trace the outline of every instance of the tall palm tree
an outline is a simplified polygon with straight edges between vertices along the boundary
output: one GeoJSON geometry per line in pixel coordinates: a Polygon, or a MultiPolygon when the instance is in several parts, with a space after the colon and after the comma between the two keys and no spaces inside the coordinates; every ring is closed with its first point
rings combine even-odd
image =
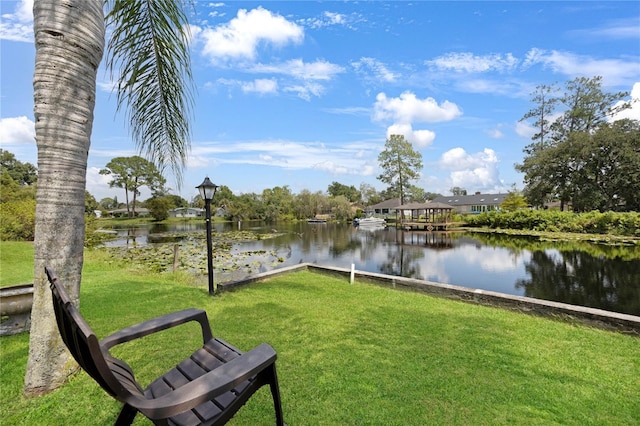
{"type": "Polygon", "coordinates": [[[45,264],[55,269],[75,301],[79,304],[84,238],[84,206],[87,160],[91,138],[96,89],[96,74],[104,52],[106,27],[112,28],[108,50],[107,66],[117,84],[118,108],[126,107],[132,135],[140,150],[162,170],[169,164],[180,181],[189,145],[192,98],[192,80],[186,30],[187,20],[180,3],[172,0],[109,0],[106,5],[109,12],[105,19],[102,0],[35,0],[33,9],[36,52],[34,79],[34,109],[38,155],[38,185],[36,197],[36,223],[34,243],[34,295],[28,364],[25,379],[25,395],[36,395],[57,388],[75,368],[58,334],[44,271],[45,264]]]}

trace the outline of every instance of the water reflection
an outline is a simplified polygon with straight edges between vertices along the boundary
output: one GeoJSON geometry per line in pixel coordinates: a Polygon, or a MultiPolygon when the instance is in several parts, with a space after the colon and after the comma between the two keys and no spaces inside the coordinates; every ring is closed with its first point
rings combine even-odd
{"type": "MultiPolygon", "coordinates": [[[[557,301],[633,314],[640,315],[640,247],[611,247],[587,243],[545,242],[538,239],[503,235],[444,232],[406,231],[392,228],[373,230],[358,229],[346,224],[309,224],[305,223],[268,225],[252,222],[242,224],[214,223],[214,231],[218,233],[240,229],[264,233],[280,233],[276,238],[233,244],[232,252],[265,251],[274,252],[280,261],[259,265],[260,271],[305,262],[349,268],[353,263],[358,270],[395,275],[557,301]]],[[[118,230],[124,239],[109,244],[141,245],[160,241],[179,241],[181,234],[204,231],[204,223],[199,221],[181,223],[128,230],[118,230]]]]}
{"type": "Polygon", "coordinates": [[[622,312],[638,314],[640,306],[640,261],[629,262],[616,257],[611,259],[601,257],[595,258],[584,252],[578,251],[560,251],[553,249],[533,252],[530,262],[525,265],[525,269],[528,273],[528,277],[517,281],[514,287],[523,289],[527,296],[556,301],[560,301],[577,305],[596,307],[622,312]]]}

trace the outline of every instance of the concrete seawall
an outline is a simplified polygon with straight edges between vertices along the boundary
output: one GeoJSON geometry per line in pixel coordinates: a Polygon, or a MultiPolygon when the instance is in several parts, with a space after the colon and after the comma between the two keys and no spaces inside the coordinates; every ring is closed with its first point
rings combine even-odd
{"type": "MultiPolygon", "coordinates": [[[[510,295],[502,293],[414,279],[360,271],[355,270],[354,275],[355,279],[400,289],[421,292],[441,297],[509,309],[524,313],[548,317],[565,321],[574,322],[613,331],[640,336],[640,316],[624,314],[598,309],[579,306],[521,296],[510,295]]],[[[270,278],[302,270],[308,270],[328,274],[339,275],[349,280],[352,271],[348,269],[317,265],[309,263],[304,263],[297,265],[274,270],[254,275],[245,279],[224,283],[218,285],[218,291],[229,291],[270,278]]]]}

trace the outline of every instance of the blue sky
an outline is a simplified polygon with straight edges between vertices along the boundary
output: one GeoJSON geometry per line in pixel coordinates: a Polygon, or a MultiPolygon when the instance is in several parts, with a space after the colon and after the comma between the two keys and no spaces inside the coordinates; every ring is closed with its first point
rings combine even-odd
{"type": "MultiPolygon", "coordinates": [[[[538,84],[563,83],[576,77],[602,75],[606,91],[630,91],[630,98],[640,98],[640,2],[524,2],[407,2],[314,2],[310,1],[222,2],[197,1],[189,10],[192,36],[192,62],[197,90],[194,112],[192,146],[180,191],[171,175],[167,175],[169,187],[187,199],[192,199],[205,176],[239,194],[288,185],[295,194],[304,189],[325,191],[333,181],[357,187],[363,182],[382,190],[377,159],[389,134],[403,134],[422,155],[424,167],[417,185],[429,192],[447,193],[455,185],[471,192],[506,192],[514,184],[522,190],[522,177],[513,167],[524,159],[522,150],[530,141],[532,128],[520,119],[531,107],[530,94],[538,84]]],[[[33,122],[33,66],[32,1],[1,1],[0,47],[1,55],[0,140],[3,148],[13,152],[19,160],[37,164],[33,122]]],[[[88,160],[87,189],[98,199],[115,196],[124,201],[124,191],[108,188],[108,178],[97,173],[112,157],[137,155],[123,116],[116,113],[109,75],[102,68],[98,74],[98,90],[91,149],[88,160]]],[[[624,115],[640,120],[640,103],[624,115]]]]}

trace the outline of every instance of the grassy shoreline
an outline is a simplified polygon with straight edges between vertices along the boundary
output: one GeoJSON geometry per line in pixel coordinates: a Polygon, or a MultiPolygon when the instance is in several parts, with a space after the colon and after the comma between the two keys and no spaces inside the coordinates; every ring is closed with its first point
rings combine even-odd
{"type": "MultiPolygon", "coordinates": [[[[279,352],[278,365],[285,415],[289,425],[378,424],[626,424],[640,424],[637,397],[640,393],[640,338],[505,311],[376,286],[308,272],[298,272],[215,297],[207,296],[205,286],[194,286],[187,274],[156,274],[135,265],[114,261],[98,250],[86,252],[80,309],[99,336],[147,318],[186,307],[198,307],[207,310],[215,333],[246,350],[266,340],[279,352]]],[[[40,398],[24,399],[21,393],[28,347],[27,333],[0,339],[0,394],[3,400],[0,416],[3,425],[68,424],[91,425],[112,424],[119,406],[83,373],[75,374],[62,388],[40,398]]],[[[198,343],[197,328],[180,329],[124,346],[115,354],[133,365],[143,383],[170,367],[198,343]]],[[[273,424],[272,409],[266,389],[244,407],[230,424],[273,424]]],[[[139,416],[134,424],[150,424],[139,416]]]]}

